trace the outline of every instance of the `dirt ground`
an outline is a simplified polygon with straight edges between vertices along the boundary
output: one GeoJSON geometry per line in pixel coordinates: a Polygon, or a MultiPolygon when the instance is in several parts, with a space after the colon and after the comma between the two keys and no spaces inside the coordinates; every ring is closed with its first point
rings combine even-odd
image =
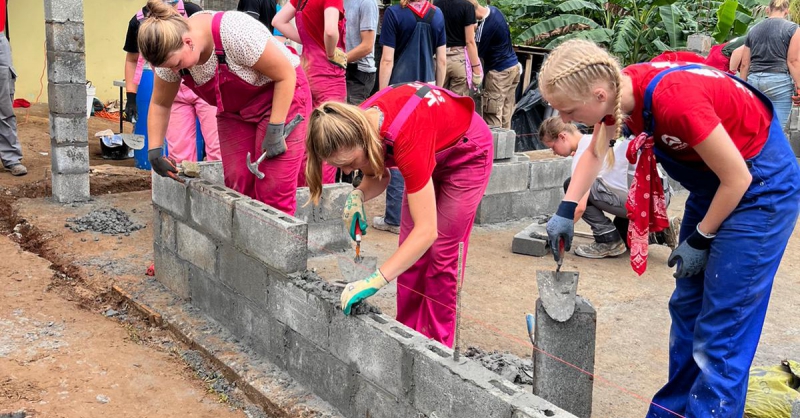
{"type": "MultiPolygon", "coordinates": [[[[109,287],[148,279],[142,273],[152,261],[151,208],[148,190],[108,195],[108,191],[146,190],[146,178],[132,169],[107,167],[93,150],[93,194],[101,195],[88,205],[59,205],[44,199],[21,199],[43,195],[41,182],[25,186],[43,176],[15,179],[0,173],[0,186],[15,186],[17,214],[13,224],[33,225],[40,235],[23,243],[24,249],[44,255],[64,277],[47,269],[48,262],[16,247],[14,236],[0,238],[0,249],[13,257],[4,257],[0,277],[4,289],[0,296],[0,413],[21,408],[38,411],[48,416],[106,416],[113,409],[114,415],[143,416],[147,405],[167,416],[222,416],[242,414],[217,403],[219,395],[207,392],[207,383],[195,378],[176,351],[173,340],[137,321],[130,323],[102,315],[110,308],[119,309],[108,294],[109,287]],[[75,233],[64,227],[67,218],[83,215],[94,209],[110,207],[124,210],[134,222],[149,226],[130,235],[113,237],[89,232],[75,233]],[[112,399],[106,404],[98,403],[98,394],[112,399]]],[[[666,306],[675,282],[667,265],[668,247],[651,246],[648,271],[640,278],[633,273],[626,257],[596,261],[568,255],[562,269],[580,272],[579,293],[590,301],[598,311],[594,404],[594,417],[643,417],[651,396],[666,380],[670,321],[666,306]]],[[[531,219],[473,229],[462,296],[461,346],[507,351],[522,357],[530,356],[532,348],[526,332],[525,313],[533,311],[537,294],[534,271],[555,269],[551,256],[540,258],[511,254],[512,236],[530,223],[531,219]]],[[[755,365],[775,365],[785,358],[800,360],[800,324],[795,322],[800,280],[800,232],[795,231],[776,279],[771,302],[755,365]]],[[[49,152],[46,118],[37,124],[32,112],[28,123],[19,128],[26,153],[25,163],[42,173],[49,164],[49,156],[27,158],[30,152],[49,152]]],[[[386,232],[370,230],[362,245],[364,255],[375,255],[383,262],[395,248],[397,237],[386,232]]],[[[308,263],[330,281],[340,279],[336,257],[352,257],[352,253],[323,251],[308,263]]],[[[370,300],[390,315],[395,312],[395,287],[393,283],[370,300]]],[[[369,217],[382,214],[382,203],[378,200],[368,203],[369,217]]],[[[685,196],[677,197],[670,208],[671,215],[680,214],[685,196]]],[[[93,120],[90,126],[105,130],[93,120]]],[[[577,238],[576,246],[589,240],[577,238]]]]}
{"type": "MultiPolygon", "coordinates": [[[[0,295],[0,415],[23,410],[28,417],[140,417],[145,416],[188,417],[245,417],[240,407],[247,406],[236,399],[239,395],[199,359],[199,355],[177,342],[165,331],[151,326],[110,292],[110,286],[122,277],[143,278],[147,265],[143,260],[152,257],[149,231],[124,237],[127,245],[120,245],[123,237],[98,236],[87,239],[88,234],[67,233],[70,240],[58,242],[63,231],[43,232],[8,210],[22,198],[49,195],[45,177],[50,161],[48,124],[46,106],[33,106],[28,114],[25,109],[18,111],[20,138],[29,175],[18,178],[0,172],[0,228],[3,232],[0,242],[0,295]],[[114,259],[130,252],[141,253],[132,270],[117,267],[114,259]],[[94,250],[102,251],[103,256],[81,263],[73,254],[90,253],[94,250]],[[92,243],[86,249],[74,243],[92,243]]],[[[149,188],[149,174],[135,171],[130,160],[99,166],[109,162],[101,159],[99,145],[90,146],[93,194],[128,198],[119,203],[127,212],[139,204],[142,218],[149,218],[149,191],[112,195],[108,193],[149,188]]],[[[47,207],[63,209],[59,214],[61,224],[76,211],[105,204],[101,195],[93,204],[69,206],[57,205],[42,199],[31,201],[37,210],[50,211],[47,207]]],[[[114,127],[116,123],[92,118],[89,124],[91,132],[114,127]]]]}

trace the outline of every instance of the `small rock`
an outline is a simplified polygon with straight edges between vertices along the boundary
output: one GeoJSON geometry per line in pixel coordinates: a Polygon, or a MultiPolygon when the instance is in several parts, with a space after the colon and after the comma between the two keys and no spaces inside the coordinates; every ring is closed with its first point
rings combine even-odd
{"type": "Polygon", "coordinates": [[[113,317],[117,315],[118,315],[119,312],[113,309],[109,309],[103,314],[107,317],[113,317]]]}
{"type": "Polygon", "coordinates": [[[87,241],[86,238],[81,238],[81,242],[86,242],[87,241]]]}
{"type": "Polygon", "coordinates": [[[142,366],[141,365],[137,363],[133,363],[133,366],[138,368],[142,366]]]}
{"type": "Polygon", "coordinates": [[[97,395],[96,399],[99,403],[106,404],[106,403],[110,402],[110,398],[104,395],[100,394],[101,395],[97,395]]]}

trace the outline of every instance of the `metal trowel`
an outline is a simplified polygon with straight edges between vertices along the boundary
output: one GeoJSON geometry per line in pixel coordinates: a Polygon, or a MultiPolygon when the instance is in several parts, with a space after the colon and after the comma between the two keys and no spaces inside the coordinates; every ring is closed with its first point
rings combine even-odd
{"type": "Polygon", "coordinates": [[[371,256],[365,257],[361,255],[361,244],[362,232],[357,221],[355,235],[356,238],[355,257],[351,260],[345,257],[339,257],[338,260],[339,267],[345,282],[350,283],[363,279],[370,275],[377,267],[377,256],[371,256]]]}
{"type": "Polygon", "coordinates": [[[557,268],[555,271],[537,271],[537,286],[542,304],[547,314],[556,321],[560,322],[564,322],[570,319],[575,311],[578,276],[578,272],[561,272],[561,268],[565,254],[563,238],[558,240],[558,248],[553,250],[556,256],[557,268]]]}

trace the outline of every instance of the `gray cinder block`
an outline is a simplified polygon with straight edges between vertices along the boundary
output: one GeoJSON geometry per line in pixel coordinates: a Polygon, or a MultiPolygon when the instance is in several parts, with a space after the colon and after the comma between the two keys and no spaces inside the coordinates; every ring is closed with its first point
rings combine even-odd
{"type": "Polygon", "coordinates": [[[87,201],[90,199],[89,172],[79,174],[62,174],[52,176],[51,180],[53,197],[58,202],[63,203],[67,203],[83,201],[87,201]]]}
{"type": "Polygon", "coordinates": [[[354,417],[407,418],[413,418],[421,416],[405,398],[394,396],[379,386],[363,379],[359,379],[359,385],[354,400],[354,417]]]}
{"type": "Polygon", "coordinates": [[[342,219],[335,219],[330,221],[308,224],[308,250],[313,253],[318,254],[327,254],[336,251],[349,248],[351,244],[351,240],[343,225],[342,219]]]}
{"type": "Polygon", "coordinates": [[[596,312],[588,301],[577,296],[575,311],[570,319],[564,322],[555,321],[547,315],[540,299],[536,302],[535,344],[538,349],[533,351],[534,373],[533,393],[581,418],[591,417],[593,382],[592,377],[546,355],[542,351],[561,359],[590,373],[594,371],[596,333],[596,312]]]}
{"type": "Polygon", "coordinates": [[[244,254],[233,246],[224,244],[219,247],[219,280],[234,290],[240,296],[250,300],[263,309],[267,309],[268,298],[272,281],[275,280],[277,273],[260,261],[244,254]]]}
{"type": "Polygon", "coordinates": [[[167,213],[161,210],[157,207],[154,207],[153,236],[154,242],[172,251],[177,251],[176,228],[174,218],[167,213]]]}
{"type": "Polygon", "coordinates": [[[176,222],[177,253],[180,258],[198,267],[213,277],[215,277],[217,272],[217,246],[214,241],[190,226],[181,222],[176,222]]]}
{"type": "Polygon", "coordinates": [[[508,162],[494,162],[489,182],[486,190],[484,194],[487,195],[516,192],[527,190],[529,185],[529,169],[530,161],[526,161],[514,162],[510,161],[508,162]]]}
{"type": "Polygon", "coordinates": [[[48,82],[48,101],[50,112],[58,114],[77,114],[82,112],[86,112],[86,88],[84,84],[71,83],[59,84],[48,82]]]}
{"type": "Polygon", "coordinates": [[[291,273],[305,270],[307,265],[307,251],[308,225],[298,219],[285,214],[261,202],[248,199],[242,199],[235,202],[233,223],[234,241],[236,246],[270,266],[284,273],[291,273]]]}
{"type": "Polygon", "coordinates": [[[169,250],[158,244],[154,244],[154,260],[155,276],[157,280],[181,298],[186,299],[190,297],[188,265],[180,259],[176,254],[169,250]]]}
{"type": "Polygon", "coordinates": [[[503,160],[512,158],[515,148],[515,132],[512,130],[508,130],[501,128],[491,128],[493,136],[494,154],[494,160],[503,160]]]}
{"type": "MultiPolygon", "coordinates": [[[[162,177],[152,171],[151,177],[152,181],[152,200],[155,205],[181,220],[187,220],[187,209],[188,203],[187,194],[187,184],[176,181],[170,178],[162,177]]],[[[192,182],[188,179],[187,182],[192,182]]]]}
{"type": "Polygon", "coordinates": [[[51,148],[51,164],[54,177],[65,174],[89,174],[89,155],[88,144],[54,147],[51,148]]]}
{"type": "Polygon", "coordinates": [[[200,171],[200,178],[209,182],[220,185],[224,185],[224,173],[222,161],[204,161],[198,163],[200,171]]]}
{"type": "Polygon", "coordinates": [[[563,188],[563,184],[566,179],[570,177],[571,173],[571,159],[560,158],[532,161],[530,165],[530,190],[540,190],[554,188],[563,188]]]}
{"type": "Polygon", "coordinates": [[[235,202],[241,199],[250,199],[241,194],[218,184],[213,184],[205,180],[196,180],[191,182],[188,188],[190,204],[190,219],[213,237],[228,242],[232,242],[232,230],[234,207],[235,202]]]}
{"type": "Polygon", "coordinates": [[[269,299],[269,311],[275,319],[284,324],[308,340],[321,347],[329,347],[329,325],[335,315],[342,315],[335,312],[333,305],[310,293],[286,280],[274,280],[272,284],[269,299]]]}
{"type": "MultiPolygon", "coordinates": [[[[47,49],[48,51],[71,52],[85,52],[84,29],[83,23],[79,22],[47,22],[45,25],[45,34],[47,49]]],[[[56,62],[48,62],[48,65],[61,65],[56,62]]]]}
{"type": "Polygon", "coordinates": [[[69,145],[88,144],[88,123],[84,109],[83,113],[72,115],[58,115],[50,114],[49,118],[50,122],[50,133],[51,143],[55,145],[69,145]]]}
{"type": "Polygon", "coordinates": [[[81,52],[47,51],[47,60],[48,64],[47,69],[48,81],[59,84],[70,83],[85,85],[86,81],[86,75],[85,54],[81,52]]]}
{"type": "Polygon", "coordinates": [[[538,221],[531,224],[520,232],[515,235],[512,242],[512,252],[515,253],[540,257],[548,254],[548,246],[546,228],[546,224],[540,224],[538,221]]]}
{"type": "Polygon", "coordinates": [[[83,0],[45,0],[44,5],[44,14],[46,22],[83,22],[83,0]]]}

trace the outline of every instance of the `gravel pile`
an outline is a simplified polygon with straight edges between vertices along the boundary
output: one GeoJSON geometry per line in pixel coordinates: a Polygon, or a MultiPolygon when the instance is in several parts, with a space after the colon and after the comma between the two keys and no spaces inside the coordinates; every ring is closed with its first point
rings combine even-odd
{"type": "Polygon", "coordinates": [[[133,223],[125,212],[114,208],[109,209],[95,210],[80,218],[68,218],[65,226],[74,232],[80,232],[89,231],[112,235],[123,234],[127,235],[144,227],[145,226],[133,223]]]}

